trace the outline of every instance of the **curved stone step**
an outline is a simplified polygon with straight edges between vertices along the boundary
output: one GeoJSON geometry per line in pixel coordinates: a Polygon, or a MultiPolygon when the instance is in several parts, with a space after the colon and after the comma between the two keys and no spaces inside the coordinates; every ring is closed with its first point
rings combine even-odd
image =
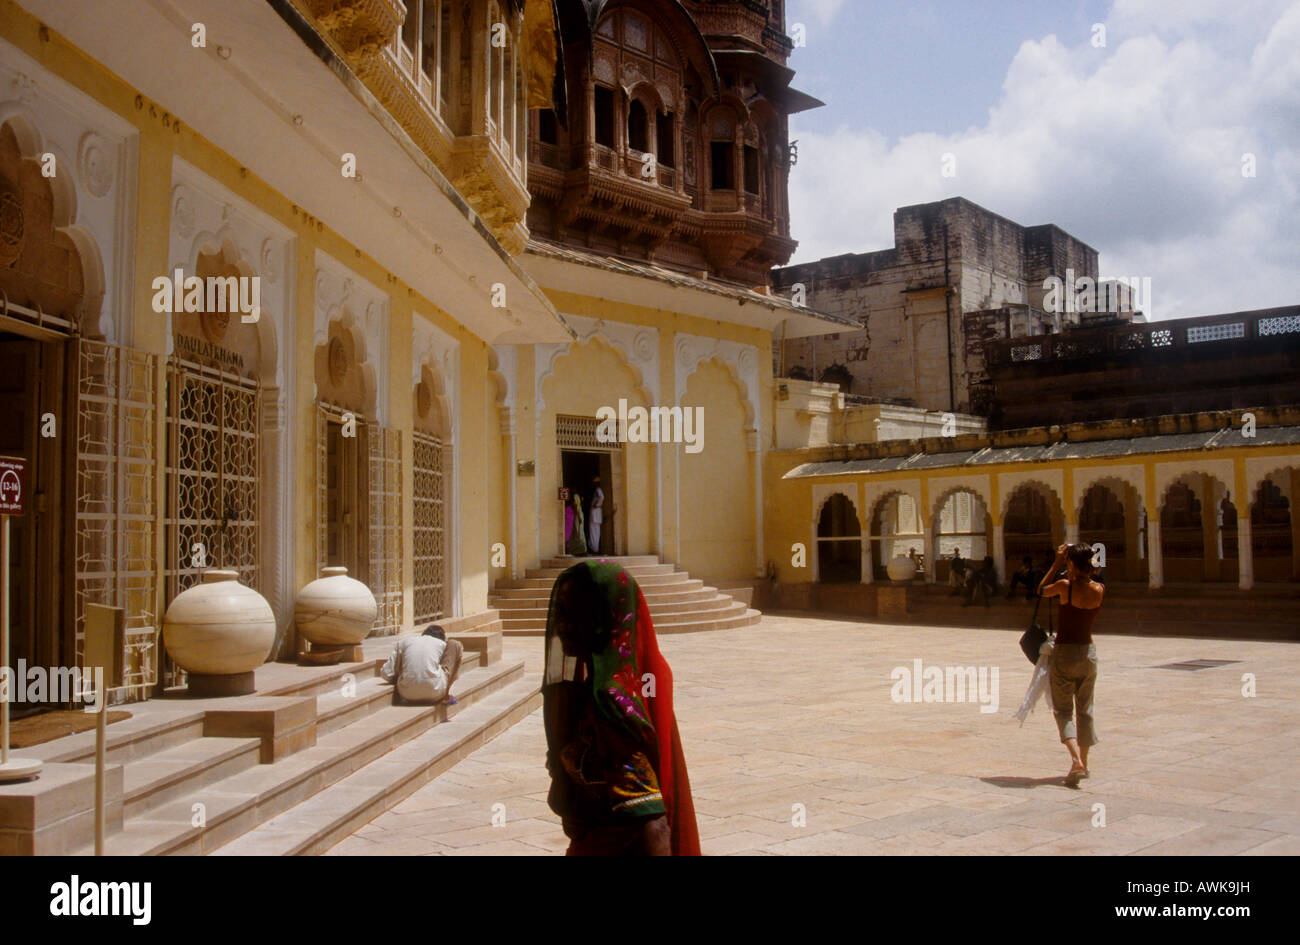
{"type": "Polygon", "coordinates": [[[532,676],[518,681],[383,756],[381,763],[353,774],[269,820],[216,851],[216,855],[306,855],[319,854],[392,807],[487,742],[534,711],[541,704],[540,679],[532,676]]]}

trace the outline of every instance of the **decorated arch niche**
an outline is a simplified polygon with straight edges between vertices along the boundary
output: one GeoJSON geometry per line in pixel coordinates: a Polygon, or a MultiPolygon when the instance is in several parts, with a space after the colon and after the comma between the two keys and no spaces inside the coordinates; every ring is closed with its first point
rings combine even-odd
{"type": "Polygon", "coordinates": [[[189,266],[184,271],[198,280],[192,291],[183,288],[179,293],[182,304],[170,315],[173,352],[180,359],[252,380],[266,387],[275,387],[277,376],[275,317],[262,293],[260,272],[244,258],[230,235],[203,235],[196,238],[189,266]],[[257,307],[256,317],[251,310],[255,303],[257,307]]]}
{"type": "Polygon", "coordinates": [[[100,312],[104,290],[103,264],[90,232],[76,223],[76,187],[72,178],[76,164],[62,154],[45,151],[40,133],[23,113],[13,113],[0,126],[0,292],[5,306],[17,306],[65,321],[69,335],[75,331],[89,338],[103,337],[98,319],[85,314],[100,312]],[[42,173],[42,159],[48,154],[57,161],[58,172],[51,178],[42,173]]]}
{"type": "MultiPolygon", "coordinates": [[[[172,353],[167,365],[166,419],[169,445],[165,575],[167,601],[199,581],[205,568],[217,567],[237,571],[241,582],[265,594],[280,618],[288,606],[280,578],[282,492],[262,485],[277,482],[282,466],[281,426],[268,425],[266,406],[278,400],[275,318],[261,292],[261,272],[244,258],[230,232],[200,233],[191,242],[188,257],[175,261],[185,280],[173,286],[170,319],[172,353]]],[[[176,681],[176,668],[166,667],[167,675],[176,681]]]]}
{"type": "Polygon", "coordinates": [[[352,411],[358,415],[373,418],[377,415],[375,367],[369,362],[365,334],[358,318],[349,306],[329,317],[326,338],[323,344],[318,344],[314,353],[314,374],[319,401],[352,411]]]}

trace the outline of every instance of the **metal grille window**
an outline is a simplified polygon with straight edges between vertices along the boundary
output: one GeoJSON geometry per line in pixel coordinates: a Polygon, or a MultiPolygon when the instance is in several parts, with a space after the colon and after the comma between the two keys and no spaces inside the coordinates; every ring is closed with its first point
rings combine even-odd
{"type": "Polygon", "coordinates": [[[400,631],[402,623],[401,459],[400,432],[377,425],[338,406],[317,404],[316,501],[317,568],[336,565],[348,567],[350,575],[368,585],[375,597],[380,611],[370,635],[391,635],[400,631]]]}
{"type": "Polygon", "coordinates": [[[613,452],[619,450],[620,442],[601,442],[596,435],[601,422],[594,418],[563,415],[556,415],[556,429],[557,445],[562,449],[578,449],[583,450],[613,452]]]}
{"type": "Polygon", "coordinates": [[[413,466],[414,546],[413,563],[415,624],[419,625],[439,619],[446,614],[445,577],[445,545],[446,537],[444,507],[445,486],[442,441],[435,437],[417,432],[413,434],[413,466]]]}
{"type": "MultiPolygon", "coordinates": [[[[169,601],[200,581],[203,572],[214,567],[236,571],[242,584],[258,588],[258,453],[259,389],[256,381],[173,357],[167,373],[166,517],[165,602],[169,601]]],[[[168,685],[180,685],[184,672],[167,660],[163,668],[168,685]]]]}
{"type": "Polygon", "coordinates": [[[219,568],[238,571],[241,583],[258,587],[258,483],[259,391],[257,382],[174,358],[168,369],[167,460],[167,601],[198,582],[204,569],[219,568]]]}
{"type": "Polygon", "coordinates": [[[83,665],[86,604],[93,603],[122,608],[125,614],[125,686],[129,695],[145,696],[144,688],[157,682],[156,643],[158,627],[155,549],[155,425],[157,414],[157,357],[84,339],[77,343],[76,490],[75,572],[73,580],[76,662],[83,665]]]}
{"type": "Polygon", "coordinates": [[[402,625],[402,601],[401,464],[400,431],[377,426],[368,429],[369,460],[368,465],[369,536],[368,584],[375,596],[379,610],[373,635],[390,635],[400,632],[402,625]]]}
{"type": "Polygon", "coordinates": [[[1240,338],[1245,338],[1245,325],[1241,322],[1230,323],[1206,326],[1192,326],[1187,331],[1187,343],[1195,343],[1240,338]]]}

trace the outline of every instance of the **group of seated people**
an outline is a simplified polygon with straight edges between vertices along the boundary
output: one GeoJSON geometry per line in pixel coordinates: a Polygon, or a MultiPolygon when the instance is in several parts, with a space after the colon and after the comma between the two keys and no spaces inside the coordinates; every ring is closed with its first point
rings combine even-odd
{"type": "MultiPolygon", "coordinates": [[[[993,556],[985,556],[978,566],[973,561],[962,558],[959,549],[954,549],[949,571],[949,585],[953,588],[952,595],[965,594],[964,606],[973,605],[977,596],[982,597],[985,606],[989,606],[990,600],[998,591],[998,576],[993,556]]],[[[1004,597],[1009,600],[1013,597],[1018,587],[1023,587],[1026,600],[1033,600],[1038,586],[1046,570],[1050,565],[1036,567],[1030,555],[1024,555],[1020,568],[1010,576],[1004,597]]]]}

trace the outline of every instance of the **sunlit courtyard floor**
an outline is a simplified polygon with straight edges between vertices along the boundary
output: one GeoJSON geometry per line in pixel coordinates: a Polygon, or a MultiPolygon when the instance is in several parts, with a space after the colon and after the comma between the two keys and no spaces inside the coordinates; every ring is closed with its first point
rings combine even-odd
{"type": "MultiPolygon", "coordinates": [[[[1098,636],[1099,668],[1095,713],[1101,742],[1090,757],[1092,777],[1075,790],[1062,784],[1069,762],[1048,709],[1041,703],[1022,728],[1013,718],[1033,670],[1017,648],[1017,633],[995,630],[886,626],[840,619],[769,615],[753,628],[661,637],[660,643],[676,678],[676,707],[705,854],[1300,854],[1300,644],[1098,636]],[[898,702],[892,671],[921,667],[998,667],[996,712],[982,712],[980,702],[898,702]],[[1239,661],[1197,670],[1158,667],[1196,659],[1239,661]],[[1255,696],[1243,695],[1244,675],[1253,675],[1255,696]]],[[[561,854],[568,843],[545,801],[548,784],[541,713],[537,712],[335,847],[327,855],[486,854],[561,854]]],[[[526,660],[531,674],[541,672],[541,638],[513,638],[506,641],[506,657],[526,660]]]]}

